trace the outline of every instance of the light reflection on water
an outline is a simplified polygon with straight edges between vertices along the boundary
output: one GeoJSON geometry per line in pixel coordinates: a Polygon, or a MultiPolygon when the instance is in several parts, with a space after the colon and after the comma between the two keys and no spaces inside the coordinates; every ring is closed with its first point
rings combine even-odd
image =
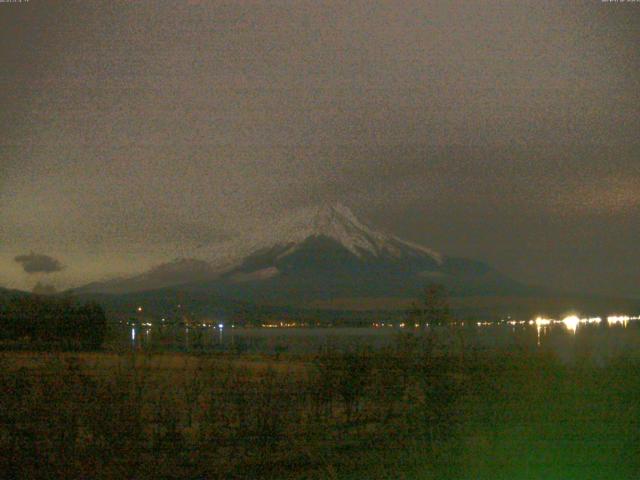
{"type": "Polygon", "coordinates": [[[287,352],[302,354],[334,349],[341,350],[357,347],[381,348],[392,345],[399,332],[419,334],[430,330],[444,347],[455,349],[461,335],[471,348],[483,350],[526,347],[547,349],[570,360],[581,349],[588,349],[603,358],[626,352],[640,352],[640,324],[635,317],[609,316],[606,321],[600,317],[581,318],[572,315],[560,320],[547,319],[540,317],[530,321],[511,321],[499,324],[475,323],[468,327],[454,327],[457,333],[444,327],[429,330],[409,328],[359,328],[353,327],[331,328],[221,328],[217,326],[195,327],[187,328],[183,326],[161,324],[146,328],[134,327],[127,329],[128,341],[132,348],[177,351],[190,351],[269,353],[287,352]]]}
{"type": "Polygon", "coordinates": [[[618,325],[616,324],[623,325],[625,328],[630,320],[635,320],[639,319],[637,317],[633,318],[632,318],[628,316],[610,316],[606,318],[609,325],[618,325]]]}

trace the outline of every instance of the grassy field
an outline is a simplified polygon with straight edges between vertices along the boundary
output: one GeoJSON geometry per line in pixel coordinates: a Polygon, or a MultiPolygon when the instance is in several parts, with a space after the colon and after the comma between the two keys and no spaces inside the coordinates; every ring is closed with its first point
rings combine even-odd
{"type": "Polygon", "coordinates": [[[599,367],[586,358],[572,366],[564,365],[551,355],[523,350],[482,353],[468,351],[456,356],[435,355],[428,339],[404,336],[390,350],[331,353],[310,357],[156,355],[92,353],[7,353],[0,355],[0,470],[3,478],[145,478],[402,479],[640,479],[640,361],[622,357],[599,367]]]}

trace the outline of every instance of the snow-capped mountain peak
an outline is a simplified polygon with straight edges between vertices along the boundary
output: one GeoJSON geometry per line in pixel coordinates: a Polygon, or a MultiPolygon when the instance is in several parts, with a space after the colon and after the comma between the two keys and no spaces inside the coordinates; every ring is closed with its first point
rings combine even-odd
{"type": "Polygon", "coordinates": [[[280,234],[277,243],[282,244],[290,244],[289,248],[279,256],[284,256],[296,250],[299,244],[310,237],[326,237],[335,241],[358,257],[369,256],[379,257],[384,255],[394,257],[399,257],[405,255],[427,255],[439,263],[443,260],[440,254],[420,245],[402,240],[395,236],[377,231],[367,226],[358,219],[349,208],[340,203],[336,203],[303,210],[298,214],[284,221],[278,230],[280,234]]]}

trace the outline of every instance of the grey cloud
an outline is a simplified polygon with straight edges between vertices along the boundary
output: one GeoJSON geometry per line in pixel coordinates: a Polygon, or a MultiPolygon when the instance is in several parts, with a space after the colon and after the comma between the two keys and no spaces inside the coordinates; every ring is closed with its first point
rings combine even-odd
{"type": "Polygon", "coordinates": [[[32,253],[15,256],[14,260],[18,263],[21,264],[25,272],[29,274],[40,273],[51,273],[61,271],[64,267],[58,260],[50,256],[43,254],[38,254],[31,252],[32,253]]]}

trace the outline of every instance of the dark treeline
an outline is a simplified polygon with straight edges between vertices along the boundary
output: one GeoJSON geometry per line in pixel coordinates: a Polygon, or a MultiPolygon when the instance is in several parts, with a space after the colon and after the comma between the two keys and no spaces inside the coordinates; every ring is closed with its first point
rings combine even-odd
{"type": "Polygon", "coordinates": [[[107,326],[105,313],[101,306],[95,303],[79,303],[68,297],[56,297],[32,295],[14,296],[0,300],[0,341],[12,343],[19,343],[32,346],[36,344],[51,347],[70,349],[95,349],[100,347],[104,340],[107,326]]]}

